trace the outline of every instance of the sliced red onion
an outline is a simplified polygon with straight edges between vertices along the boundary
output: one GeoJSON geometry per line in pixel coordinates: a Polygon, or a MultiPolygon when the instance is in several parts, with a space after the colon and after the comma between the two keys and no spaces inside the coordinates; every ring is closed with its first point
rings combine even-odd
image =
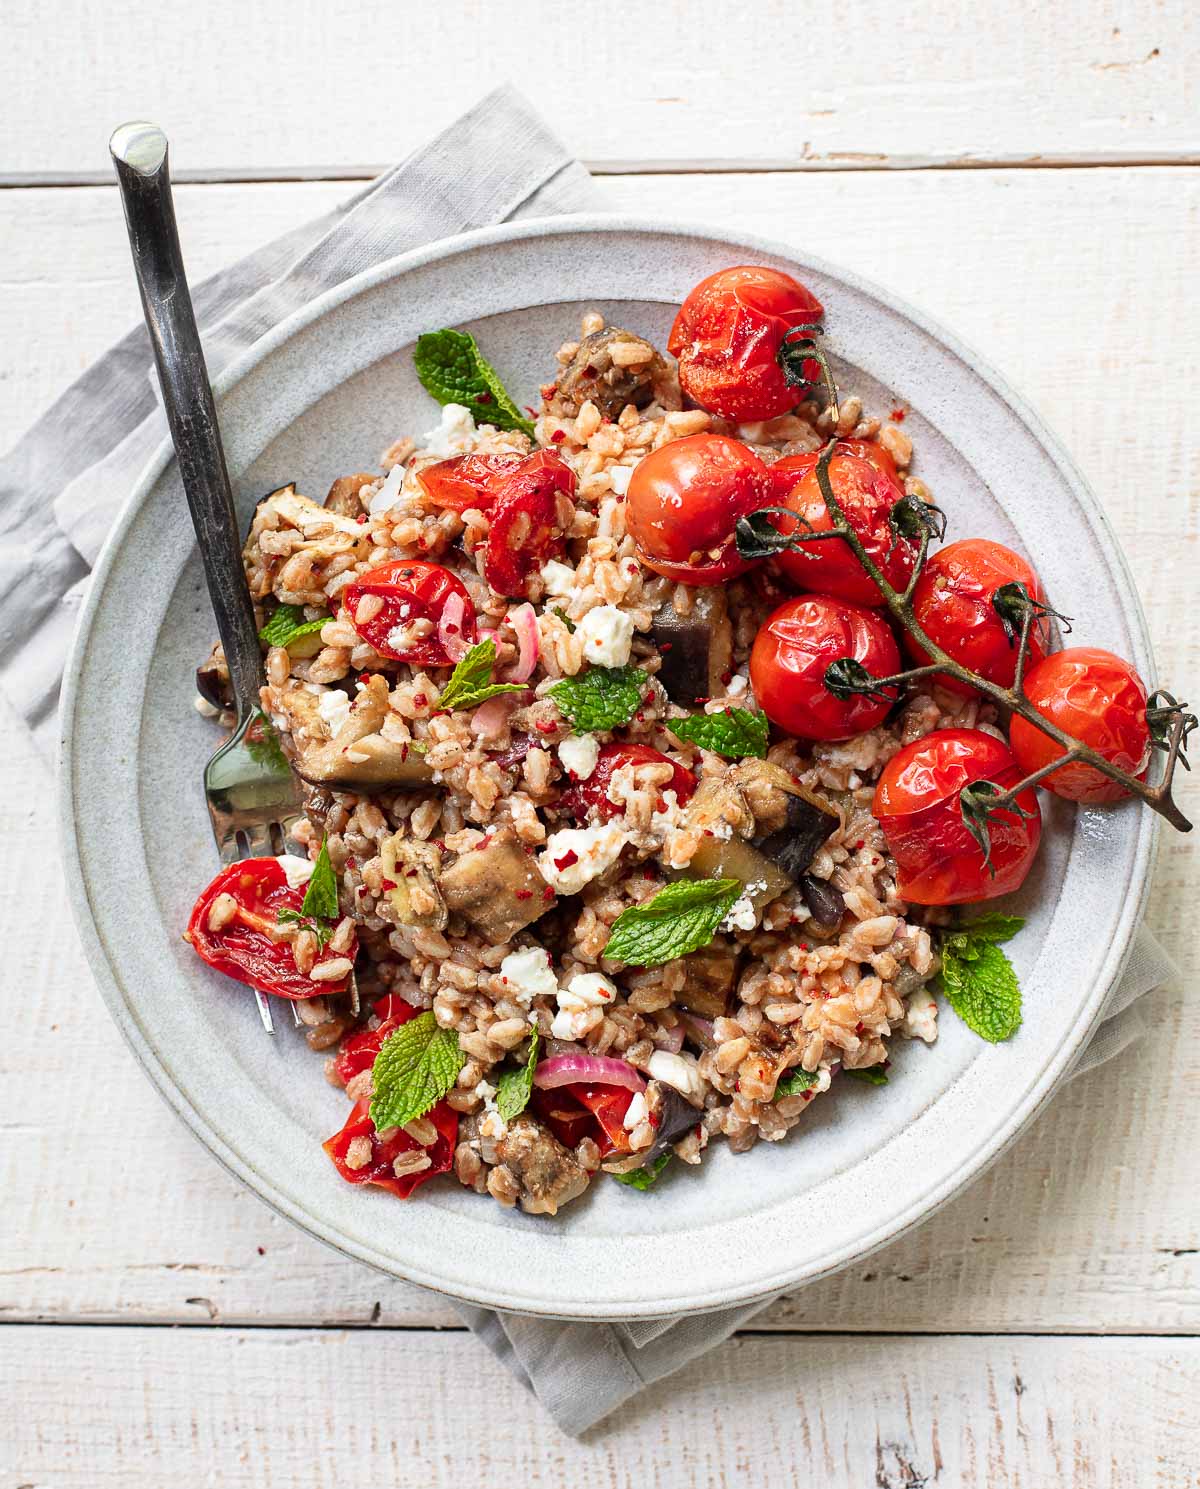
{"type": "Polygon", "coordinates": [[[577,1054],[562,1054],[541,1061],[534,1072],[533,1082],[538,1088],[549,1089],[575,1083],[618,1086],[635,1092],[646,1090],[646,1081],[634,1067],[624,1060],[608,1057],[577,1054]]]}
{"type": "Polygon", "coordinates": [[[470,731],[483,741],[490,741],[499,738],[507,727],[510,714],[521,702],[526,694],[502,694],[489,699],[474,709],[469,723],[470,731]]]}
{"type": "Polygon", "coordinates": [[[690,1012],[682,1012],[680,1016],[680,1022],[694,1043],[703,1049],[711,1049],[715,1047],[716,1042],[713,1022],[702,1018],[690,1012]]]}
{"type": "Polygon", "coordinates": [[[668,1030],[662,1030],[655,1042],[656,1047],[671,1053],[677,1053],[682,1049],[685,1033],[685,1027],[682,1020],[678,1020],[674,1027],[668,1030]]]}
{"type": "Polygon", "coordinates": [[[517,682],[525,681],[532,675],[540,653],[539,639],[536,614],[531,604],[525,602],[509,615],[508,622],[517,636],[519,651],[517,663],[510,675],[511,680],[517,682]]]}
{"type": "Polygon", "coordinates": [[[466,604],[462,595],[452,592],[446,600],[439,620],[438,635],[439,641],[450,660],[456,663],[468,653],[470,646],[463,634],[466,604]]]}

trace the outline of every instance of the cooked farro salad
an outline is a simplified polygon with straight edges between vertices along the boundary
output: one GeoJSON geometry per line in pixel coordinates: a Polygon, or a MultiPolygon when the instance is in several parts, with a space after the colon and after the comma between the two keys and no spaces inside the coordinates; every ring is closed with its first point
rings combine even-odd
{"type": "MultiPolygon", "coordinates": [[[[1058,631],[1030,563],[990,538],[940,544],[946,520],[919,475],[902,405],[874,411],[836,390],[822,346],[824,307],[791,276],[746,265],[705,278],[684,300],[665,349],[591,311],[556,354],[537,409],[520,410],[470,335],[447,328],[418,339],[415,369],[443,410],[430,431],[389,445],[378,467],[338,478],[322,503],[286,484],[259,502],[243,555],[266,654],[259,738],[277,738],[308,793],[300,855],[245,860],[223,870],[195,903],[186,938],[211,968],[299,1007],[308,1042],[351,1105],[345,1125],[323,1145],[342,1179],[407,1195],[442,1173],[504,1205],[552,1216],[600,1176],[659,1192],[722,1136],[735,1152],[783,1139],[844,1076],[886,1083],[892,1038],[934,1042],[940,1009],[932,988],[983,1038],[1007,1039],[1020,1023],[1020,988],[1000,944],[1022,923],[995,911],[964,921],[955,908],[1017,890],[1038,851],[1038,786],[1087,803],[1127,796],[1177,718],[1121,659],[1093,648],[1054,650],[1058,631]]],[[[219,646],[198,671],[201,710],[231,725],[228,676],[219,646]]]]}

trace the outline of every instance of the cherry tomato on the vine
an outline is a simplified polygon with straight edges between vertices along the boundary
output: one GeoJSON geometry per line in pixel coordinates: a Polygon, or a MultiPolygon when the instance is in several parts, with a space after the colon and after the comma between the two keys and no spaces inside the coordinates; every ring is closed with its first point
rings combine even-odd
{"type": "MultiPolygon", "coordinates": [[[[1024,677],[1024,693],[1041,715],[1130,775],[1142,776],[1149,762],[1152,744],[1146,717],[1147,689],[1132,665],[1114,654],[1100,648],[1074,647],[1053,654],[1038,663],[1024,677]]],[[[1068,800],[1090,803],[1114,802],[1128,795],[1126,789],[1083,761],[1073,761],[1041,779],[1041,786],[1068,800]]],[[[1011,748],[1025,774],[1032,773],[1064,754],[1064,748],[1025,719],[1014,715],[1010,731],[1011,748]]]]}
{"type": "MultiPolygon", "coordinates": [[[[802,391],[787,384],[776,358],[785,336],[793,327],[816,324],[823,316],[823,306],[803,285],[782,271],[756,266],[739,266],[715,273],[697,284],[683,302],[670,332],[667,349],[678,358],[680,382],[685,393],[704,409],[738,421],[763,421],[785,413],[801,401],[802,391]]],[[[816,362],[805,363],[805,376],[817,374],[816,362]]]]}
{"type": "Polygon", "coordinates": [[[959,795],[963,787],[984,779],[1004,790],[1016,784],[1024,775],[1008,746],[988,733],[973,729],[935,730],[900,750],[882,769],[872,807],[897,866],[899,894],[913,904],[944,905],[989,899],[1016,890],[1025,879],[1038,848],[1042,823],[1035,789],[1029,787],[1016,798],[1022,814],[1002,808],[989,820],[990,870],[981,847],[970,832],[960,810],[959,795]]]}
{"type": "Polygon", "coordinates": [[[649,764],[666,764],[672,767],[672,776],[660,789],[656,805],[660,811],[663,805],[662,791],[674,791],[678,804],[683,805],[694,793],[697,783],[695,775],[654,748],[637,743],[609,743],[600,748],[596,765],[589,776],[572,784],[560,797],[558,806],[580,821],[592,812],[600,821],[623,814],[624,808],[609,799],[608,793],[614,774],[622,767],[649,764]]]}
{"type": "MultiPolygon", "coordinates": [[[[894,589],[904,591],[912,575],[920,544],[899,534],[889,521],[894,506],[905,497],[886,451],[879,450],[884,459],[876,463],[839,443],[828,465],[829,482],[846,518],[877,566],[894,589]]],[[[775,564],[796,586],[869,606],[883,606],[885,599],[848,544],[840,538],[808,542],[800,549],[776,554],[775,564]]],[[[784,458],[769,468],[773,506],[785,506],[796,512],[803,523],[775,513],[770,522],[785,533],[828,532],[834,524],[819,485],[816,469],[819,456],[814,453],[784,458]]]]}
{"type": "MultiPolygon", "coordinates": [[[[931,556],[921,573],[912,596],[912,610],[924,632],[954,660],[997,685],[1008,687],[1014,682],[1021,624],[1019,610],[1010,606],[1004,615],[1005,597],[1014,598],[1016,586],[1021,586],[1035,604],[1043,603],[1040,581],[1031,566],[1019,554],[992,540],[978,538],[952,543],[931,556]]],[[[1028,656],[1030,666],[1046,654],[1044,624],[1035,618],[1031,629],[1028,656]]],[[[970,696],[975,690],[954,678],[939,674],[937,680],[954,693],[970,696]]],[[[915,641],[908,640],[909,651],[920,664],[932,660],[915,641]]]]}
{"type": "Polygon", "coordinates": [[[490,510],[503,483],[521,465],[524,458],[517,454],[492,454],[471,453],[452,457],[424,467],[417,472],[417,479],[435,505],[462,513],[472,508],[483,511],[490,510]]]}
{"type": "Polygon", "coordinates": [[[541,449],[526,459],[506,478],[495,493],[483,565],[483,576],[496,593],[513,599],[526,596],[530,577],[549,559],[562,551],[575,514],[572,498],[578,481],[574,472],[557,454],[541,449]]]}
{"type": "Polygon", "coordinates": [[[447,666],[452,661],[439,635],[439,620],[450,596],[457,595],[463,602],[462,620],[457,623],[463,640],[469,645],[475,641],[477,617],[465,584],[445,566],[416,560],[402,560],[380,565],[358,576],[344,591],[343,602],[354,629],[383,657],[420,666],[447,666]],[[377,607],[369,596],[381,602],[377,607]]]}
{"type": "MultiPolygon", "coordinates": [[[[186,938],[203,961],[231,978],[269,994],[295,1001],[347,991],[349,976],[336,981],[314,981],[297,967],[290,940],[275,940],[281,910],[299,913],[306,892],[303,886],[292,888],[277,858],[247,859],[223,868],[197,899],[189,920],[186,938]]],[[[314,966],[335,958],[347,957],[353,962],[357,948],[356,937],[347,951],[333,952],[327,946],[318,952],[314,966]]]]}
{"type": "Polygon", "coordinates": [[[787,732],[801,739],[842,740],[867,731],[884,721],[897,693],[893,687],[883,698],[856,693],[842,699],[829,689],[825,675],[832,663],[850,657],[874,677],[891,676],[900,670],[900,653],[890,628],[877,612],[830,596],[804,595],[783,602],[758,631],[750,657],[750,677],[755,698],[771,720],[787,732]]]}
{"type": "Polygon", "coordinates": [[[741,442],[721,435],[698,434],[670,442],[645,456],[634,469],[627,493],[626,521],[642,562],[662,575],[690,585],[714,585],[744,572],[752,565],[736,551],[735,522],[766,503],[766,467],[756,454],[741,442]]]}
{"type": "Polygon", "coordinates": [[[342,1129],[322,1145],[343,1179],[353,1184],[373,1184],[406,1199],[420,1185],[451,1168],[457,1138],[458,1114],[443,1101],[425,1114],[436,1130],[437,1138],[431,1146],[424,1148],[402,1128],[394,1128],[385,1141],[381,1139],[369,1115],[370,1100],[363,1099],[356,1103],[342,1129]],[[424,1153],[430,1160],[429,1167],[396,1176],[394,1165],[397,1158],[415,1150],[424,1153]],[[371,1148],[366,1162],[356,1167],[349,1162],[351,1144],[360,1138],[371,1148]]]}

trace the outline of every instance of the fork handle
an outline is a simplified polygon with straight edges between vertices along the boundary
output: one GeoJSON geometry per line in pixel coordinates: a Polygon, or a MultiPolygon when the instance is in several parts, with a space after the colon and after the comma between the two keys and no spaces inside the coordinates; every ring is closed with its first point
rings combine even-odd
{"type": "Polygon", "coordinates": [[[205,571],[206,580],[241,719],[258,706],[263,664],[251,598],[244,574],[237,521],[214,404],[180,248],[169,176],[167,138],[156,125],[135,121],[117,128],[110,141],[145,318],[153,347],[166,414],[205,571]]]}

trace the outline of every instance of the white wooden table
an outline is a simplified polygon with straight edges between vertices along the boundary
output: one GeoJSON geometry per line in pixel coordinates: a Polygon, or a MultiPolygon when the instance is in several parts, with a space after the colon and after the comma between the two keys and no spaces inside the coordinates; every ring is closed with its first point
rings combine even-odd
{"type": "MultiPolygon", "coordinates": [[[[242,1191],[165,1111],[110,1025],[65,921],[48,772],[6,712],[0,814],[8,984],[0,1136],[0,1487],[345,1484],[700,1485],[771,1481],[842,1485],[1200,1485],[1200,1228],[1195,1122],[1200,1114],[1200,952],[1193,926],[1200,871],[1195,840],[1165,836],[1148,920],[1184,968],[1182,981],[1153,998],[1154,1037],[1114,1064],[1070,1086],[1003,1162],[913,1236],[775,1308],[758,1326],[578,1445],[560,1435],[438,1301],[326,1252],[242,1191]]],[[[1199,692],[1196,282],[1200,269],[1200,131],[1194,87],[1200,20],[1187,0],[1071,0],[1056,6],[859,3],[829,10],[717,0],[581,9],[535,0],[431,6],[372,0],[214,0],[206,6],[61,3],[8,9],[0,67],[0,314],[0,440],[5,446],[138,312],[106,152],[108,130],[129,116],[159,119],[173,139],[184,241],[195,278],[328,205],[498,80],[517,79],[598,174],[607,206],[682,215],[783,237],[879,281],[949,323],[1026,391],[1071,448],[1105,504],[1140,582],[1164,681],[1199,692]]]]}

